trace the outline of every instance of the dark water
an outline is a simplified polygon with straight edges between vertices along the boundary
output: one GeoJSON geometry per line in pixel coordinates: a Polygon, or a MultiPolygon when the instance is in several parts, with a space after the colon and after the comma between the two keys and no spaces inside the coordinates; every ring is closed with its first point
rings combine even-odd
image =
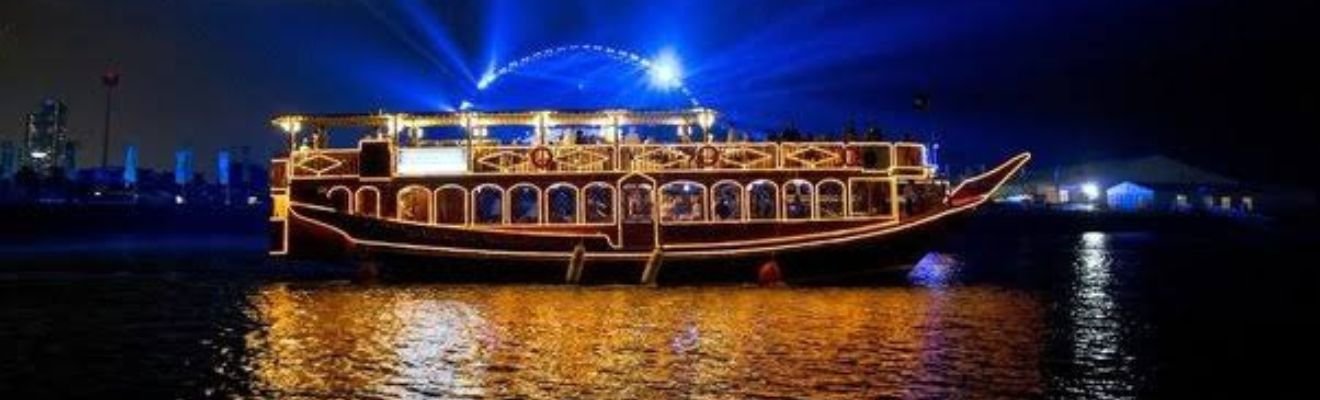
{"type": "Polygon", "coordinates": [[[0,397],[269,398],[1042,398],[1308,397],[1315,354],[1313,295],[1317,287],[1313,239],[1259,228],[1229,226],[1220,231],[1163,228],[1120,232],[1024,231],[1014,224],[981,225],[943,245],[907,277],[860,280],[791,288],[507,285],[489,286],[391,282],[367,284],[308,277],[305,266],[271,265],[260,256],[260,238],[147,239],[130,237],[94,243],[0,246],[0,397]]]}

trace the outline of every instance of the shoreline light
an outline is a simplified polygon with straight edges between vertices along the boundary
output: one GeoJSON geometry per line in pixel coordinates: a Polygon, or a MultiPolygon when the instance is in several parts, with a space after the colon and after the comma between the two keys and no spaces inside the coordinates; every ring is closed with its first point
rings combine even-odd
{"type": "Polygon", "coordinates": [[[1088,182],[1081,185],[1081,191],[1088,201],[1093,201],[1098,199],[1100,193],[1099,184],[1092,182],[1088,182]]]}

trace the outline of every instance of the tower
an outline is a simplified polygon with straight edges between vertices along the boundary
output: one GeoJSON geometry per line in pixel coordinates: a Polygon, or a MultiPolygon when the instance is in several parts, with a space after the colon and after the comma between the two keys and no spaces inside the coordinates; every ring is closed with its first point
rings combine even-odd
{"type": "Polygon", "coordinates": [[[106,101],[103,134],[103,141],[101,163],[101,168],[108,168],[108,155],[112,108],[112,96],[114,89],[118,84],[120,79],[119,73],[111,69],[105,72],[102,76],[102,83],[106,88],[106,101]]]}

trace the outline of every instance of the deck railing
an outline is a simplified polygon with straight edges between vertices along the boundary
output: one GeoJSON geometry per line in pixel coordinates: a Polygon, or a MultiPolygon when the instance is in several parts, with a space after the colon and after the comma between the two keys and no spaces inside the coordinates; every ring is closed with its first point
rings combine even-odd
{"type": "Polygon", "coordinates": [[[292,153],[290,164],[292,177],[317,177],[348,176],[357,175],[359,171],[359,154],[357,149],[316,149],[312,150],[301,150],[292,153]]]}
{"type": "MultiPolygon", "coordinates": [[[[590,172],[597,171],[656,171],[713,169],[736,170],[786,168],[805,169],[833,169],[856,168],[887,171],[904,175],[918,175],[929,173],[924,145],[917,143],[849,142],[740,143],[630,144],[600,144],[539,146],[478,144],[471,148],[471,172],[482,173],[590,172]]],[[[292,177],[327,177],[356,175],[360,169],[357,149],[307,149],[294,152],[290,164],[292,177]]]]}

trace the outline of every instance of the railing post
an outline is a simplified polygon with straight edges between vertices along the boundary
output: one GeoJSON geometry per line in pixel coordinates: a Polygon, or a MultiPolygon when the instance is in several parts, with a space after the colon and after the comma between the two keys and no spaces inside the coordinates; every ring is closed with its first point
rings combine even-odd
{"type": "Polygon", "coordinates": [[[475,147],[473,143],[473,137],[471,127],[464,127],[466,139],[468,172],[475,172],[476,162],[475,147]]]}

